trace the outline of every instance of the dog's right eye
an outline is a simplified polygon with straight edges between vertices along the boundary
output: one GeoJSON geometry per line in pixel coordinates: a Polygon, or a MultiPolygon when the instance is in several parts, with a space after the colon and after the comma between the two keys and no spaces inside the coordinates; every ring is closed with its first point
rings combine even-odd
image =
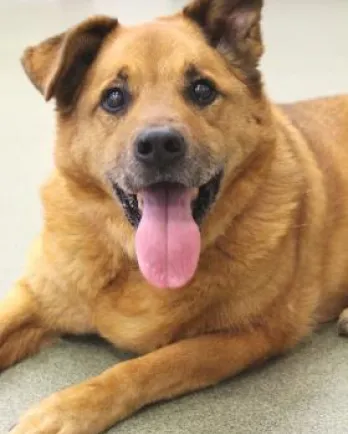
{"type": "Polygon", "coordinates": [[[189,94],[192,101],[196,104],[202,107],[206,106],[213,103],[217,96],[217,91],[214,85],[210,80],[206,79],[198,79],[192,83],[189,89],[189,94]]]}
{"type": "Polygon", "coordinates": [[[124,88],[118,87],[113,88],[109,89],[102,95],[101,104],[102,108],[108,112],[113,113],[119,112],[125,108],[127,104],[128,100],[128,95],[124,88]]]}

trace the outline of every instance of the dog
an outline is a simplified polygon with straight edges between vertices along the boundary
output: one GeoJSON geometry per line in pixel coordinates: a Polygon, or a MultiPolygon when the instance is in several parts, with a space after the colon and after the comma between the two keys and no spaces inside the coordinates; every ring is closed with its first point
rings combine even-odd
{"type": "Polygon", "coordinates": [[[134,27],[123,27],[115,18],[95,16],[68,30],[24,51],[22,62],[27,75],[46,100],[56,99],[57,134],[54,158],[56,168],[42,189],[44,224],[40,237],[33,243],[26,271],[0,305],[0,371],[8,367],[65,334],[98,334],[113,344],[137,353],[139,357],[115,365],[96,377],[54,394],[23,416],[11,434],[47,433],[94,434],[104,431],[146,405],[208,387],[294,347],[318,325],[339,318],[339,333],[348,333],[348,96],[329,97],[280,106],[271,102],[266,96],[258,67],[263,51],[261,31],[262,0],[195,0],[175,15],[134,27]]]}

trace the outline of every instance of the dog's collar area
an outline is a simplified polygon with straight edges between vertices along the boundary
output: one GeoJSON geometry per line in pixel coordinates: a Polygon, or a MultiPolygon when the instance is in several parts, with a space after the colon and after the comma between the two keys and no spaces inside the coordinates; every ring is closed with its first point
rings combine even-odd
{"type": "MultiPolygon", "coordinates": [[[[221,171],[205,184],[200,187],[197,197],[192,201],[192,215],[197,224],[200,225],[215,200],[220,187],[223,171],[221,171]]],[[[112,183],[112,187],[122,206],[125,214],[130,223],[133,227],[137,228],[141,219],[141,213],[136,195],[125,192],[117,183],[112,183]]]]}

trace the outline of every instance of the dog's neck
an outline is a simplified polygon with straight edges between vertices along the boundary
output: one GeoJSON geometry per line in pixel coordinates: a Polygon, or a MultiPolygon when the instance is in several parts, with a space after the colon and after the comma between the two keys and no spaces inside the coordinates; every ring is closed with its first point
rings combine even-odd
{"type": "MultiPolygon", "coordinates": [[[[217,241],[222,236],[228,236],[238,223],[245,220],[257,207],[260,200],[264,203],[268,197],[272,197],[271,201],[277,209],[284,207],[284,212],[288,214],[289,227],[293,222],[296,213],[293,209],[300,201],[299,197],[302,185],[305,181],[301,172],[300,163],[292,148],[292,138],[288,136],[287,131],[284,127],[286,119],[275,106],[271,106],[270,125],[269,139],[268,143],[260,144],[239,169],[231,180],[223,185],[221,192],[222,199],[218,200],[203,226],[203,249],[217,241]],[[219,225],[209,225],[209,221],[219,216],[219,225]],[[284,171],[283,160],[287,161],[286,171],[284,171]]],[[[271,218],[275,209],[269,208],[269,216],[263,215],[262,218],[271,218]]]]}

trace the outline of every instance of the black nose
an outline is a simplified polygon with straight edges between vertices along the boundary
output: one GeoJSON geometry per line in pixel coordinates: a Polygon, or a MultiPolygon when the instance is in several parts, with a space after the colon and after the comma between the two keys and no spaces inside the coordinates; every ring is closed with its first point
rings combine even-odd
{"type": "Polygon", "coordinates": [[[184,139],[181,134],[174,129],[169,127],[151,127],[140,133],[135,142],[135,155],[138,161],[150,166],[159,167],[165,167],[184,156],[186,152],[186,144],[184,139]]]}

